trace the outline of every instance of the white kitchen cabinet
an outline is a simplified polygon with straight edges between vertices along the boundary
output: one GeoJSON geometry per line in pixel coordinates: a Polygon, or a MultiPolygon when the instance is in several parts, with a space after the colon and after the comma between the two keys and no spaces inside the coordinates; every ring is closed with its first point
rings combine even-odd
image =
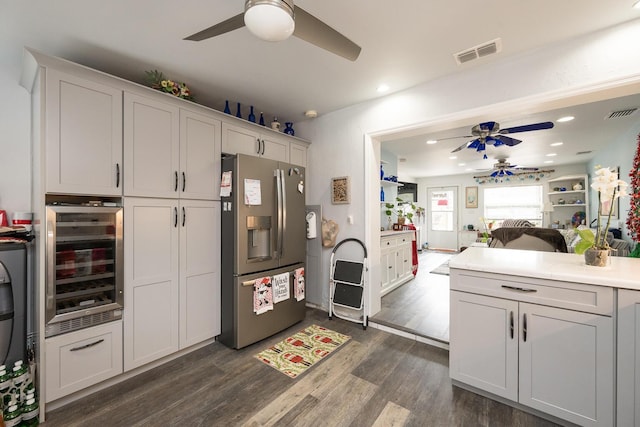
{"type": "Polygon", "coordinates": [[[51,68],[46,69],[46,93],[44,97],[46,108],[45,156],[46,162],[46,193],[54,193],[117,196],[122,194],[122,90],[61,72],[51,68]]]}
{"type": "Polygon", "coordinates": [[[306,167],[307,165],[307,157],[308,145],[306,144],[290,141],[289,150],[289,162],[292,164],[301,166],[306,167]]]}
{"type": "Polygon", "coordinates": [[[124,366],[125,372],[212,337],[220,334],[219,202],[169,199],[135,198],[125,198],[125,211],[125,266],[124,353],[124,366]]]}
{"type": "Polygon", "coordinates": [[[220,300],[220,202],[189,200],[180,200],[180,207],[181,212],[179,237],[180,243],[179,283],[180,331],[180,348],[185,348],[216,336],[221,333],[220,300]]]}
{"type": "Polygon", "coordinates": [[[617,420],[619,426],[637,426],[640,422],[640,291],[621,289],[618,293],[617,378],[617,420]]]}
{"type": "Polygon", "coordinates": [[[229,154],[244,154],[261,157],[289,163],[289,140],[284,136],[267,131],[260,132],[248,126],[241,126],[229,123],[223,122],[222,127],[222,152],[229,154]]]}
{"type": "Polygon", "coordinates": [[[179,169],[180,165],[180,156],[179,131],[180,127],[179,108],[172,104],[160,101],[154,98],[141,96],[133,93],[125,92],[124,97],[124,143],[125,177],[124,196],[165,197],[177,197],[180,183],[179,169]]]}
{"type": "Polygon", "coordinates": [[[381,237],[381,297],[413,278],[412,269],[412,247],[413,231],[409,232],[399,232],[394,234],[381,237]]]}
{"type": "Polygon", "coordinates": [[[115,321],[45,339],[46,366],[41,374],[46,376],[46,389],[44,396],[47,403],[118,375],[123,372],[122,355],[122,321],[115,321]]]}
{"type": "Polygon", "coordinates": [[[184,198],[210,200],[219,199],[221,122],[211,115],[207,115],[176,106],[169,102],[126,92],[124,98],[124,126],[125,196],[184,198]]]}
{"type": "Polygon", "coordinates": [[[180,198],[186,199],[215,200],[220,200],[220,192],[221,122],[208,115],[198,113],[180,108],[180,186],[179,190],[180,198]]]}
{"type": "Polygon", "coordinates": [[[521,404],[550,415],[584,426],[613,426],[614,338],[612,313],[613,290],[609,288],[487,274],[463,272],[452,268],[451,276],[450,377],[456,381],[521,404]]]}

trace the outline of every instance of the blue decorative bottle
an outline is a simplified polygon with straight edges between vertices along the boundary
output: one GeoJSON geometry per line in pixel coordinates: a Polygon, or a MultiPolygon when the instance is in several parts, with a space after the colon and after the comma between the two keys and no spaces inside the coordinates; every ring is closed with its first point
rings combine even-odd
{"type": "Polygon", "coordinates": [[[380,170],[380,180],[383,180],[384,176],[383,166],[381,163],[380,170]]]}
{"type": "Polygon", "coordinates": [[[248,121],[255,123],[256,122],[256,118],[254,112],[254,107],[252,106],[250,106],[250,114],[248,116],[248,121]]]}
{"type": "Polygon", "coordinates": [[[380,196],[380,201],[385,201],[385,196],[383,187],[381,187],[380,196]]]}
{"type": "Polygon", "coordinates": [[[229,105],[229,101],[227,100],[226,99],[225,104],[224,113],[228,114],[232,114],[231,113],[229,105]]]}
{"type": "Polygon", "coordinates": [[[294,124],[291,122],[285,122],[285,128],[283,132],[286,134],[293,136],[295,135],[295,132],[292,126],[294,124]]]}
{"type": "Polygon", "coordinates": [[[241,118],[242,118],[241,111],[241,103],[238,102],[237,104],[237,108],[236,117],[241,118]]]}
{"type": "Polygon", "coordinates": [[[263,112],[261,112],[260,115],[259,121],[259,125],[264,126],[265,126],[265,122],[263,114],[263,112]]]}

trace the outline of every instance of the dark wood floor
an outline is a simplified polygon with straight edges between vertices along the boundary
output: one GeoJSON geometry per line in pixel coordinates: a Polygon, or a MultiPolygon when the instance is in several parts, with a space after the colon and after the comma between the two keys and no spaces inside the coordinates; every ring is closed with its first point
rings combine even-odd
{"type": "Polygon", "coordinates": [[[218,343],[211,345],[47,414],[46,427],[61,426],[341,426],[550,426],[556,425],[534,416],[452,386],[448,374],[448,351],[371,328],[364,331],[360,325],[335,318],[329,321],[326,312],[308,308],[306,320],[269,339],[238,351],[229,349],[218,343]],[[313,323],[350,335],[352,339],[329,357],[296,379],[291,379],[253,358],[258,352],[313,323]]]}
{"type": "Polygon", "coordinates": [[[370,321],[432,339],[446,343],[449,343],[449,275],[433,274],[429,272],[456,254],[431,251],[423,251],[419,256],[419,267],[416,277],[383,297],[381,302],[382,306],[381,311],[371,318],[370,321]]]}

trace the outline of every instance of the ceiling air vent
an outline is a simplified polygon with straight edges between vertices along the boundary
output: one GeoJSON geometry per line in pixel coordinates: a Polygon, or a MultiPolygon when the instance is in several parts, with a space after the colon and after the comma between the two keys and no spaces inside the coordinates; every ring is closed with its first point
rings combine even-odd
{"type": "Polygon", "coordinates": [[[479,58],[498,53],[502,50],[501,40],[502,39],[498,38],[482,44],[481,44],[454,54],[454,58],[459,65],[479,58]]]}
{"type": "Polygon", "coordinates": [[[591,150],[587,151],[581,151],[576,153],[576,155],[579,155],[588,154],[592,152],[591,150]]]}
{"type": "Polygon", "coordinates": [[[637,112],[638,108],[636,107],[632,107],[634,108],[630,108],[622,110],[614,111],[608,114],[605,118],[605,120],[610,119],[626,117],[630,116],[637,112]]]}

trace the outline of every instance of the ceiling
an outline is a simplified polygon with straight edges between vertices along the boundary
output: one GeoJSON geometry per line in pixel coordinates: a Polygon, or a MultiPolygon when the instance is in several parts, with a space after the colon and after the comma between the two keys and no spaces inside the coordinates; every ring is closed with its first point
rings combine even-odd
{"type": "MultiPolygon", "coordinates": [[[[157,69],[173,80],[187,82],[198,103],[222,110],[225,101],[238,102],[265,112],[268,120],[275,114],[281,122],[305,120],[304,112],[311,109],[323,114],[381,96],[375,89],[385,82],[393,93],[445,75],[461,72],[526,51],[578,36],[640,17],[640,10],[630,8],[634,0],[617,0],[604,3],[600,0],[541,0],[533,1],[493,0],[479,1],[457,0],[406,0],[392,4],[382,0],[298,0],[296,4],[342,33],[362,47],[362,53],[354,63],[293,37],[276,43],[257,40],[245,27],[202,42],[184,41],[184,37],[242,12],[245,0],[184,0],[179,2],[163,0],[113,0],[108,2],[23,0],[3,2],[0,18],[0,66],[9,70],[12,79],[19,80],[23,45],[140,83],[144,83],[144,71],[157,69]],[[461,65],[456,64],[453,54],[497,38],[502,38],[502,52],[461,65]]],[[[537,120],[541,117],[496,117],[503,127],[537,120]]],[[[420,148],[421,142],[404,141],[395,148],[399,154],[409,156],[412,144],[420,148]]],[[[521,135],[526,141],[515,148],[524,151],[536,146],[534,133],[521,135]]],[[[464,142],[456,140],[435,148],[444,152],[464,142]]],[[[446,134],[467,134],[470,125],[446,134]]],[[[533,158],[522,157],[522,161],[533,165],[533,158]]],[[[596,144],[595,138],[589,143],[581,136],[581,144],[596,144]]]]}

